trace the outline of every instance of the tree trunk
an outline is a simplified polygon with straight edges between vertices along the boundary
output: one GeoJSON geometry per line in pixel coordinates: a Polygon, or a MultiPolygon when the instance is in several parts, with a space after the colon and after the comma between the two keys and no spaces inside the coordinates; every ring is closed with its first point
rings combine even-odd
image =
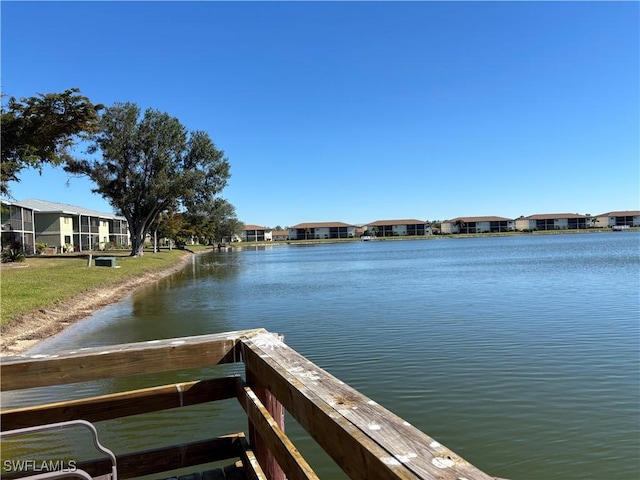
{"type": "Polygon", "coordinates": [[[144,248],[146,237],[151,225],[155,219],[159,212],[160,211],[152,212],[145,218],[140,218],[136,217],[132,218],[126,216],[129,226],[130,236],[131,234],[132,247],[131,256],[144,256],[144,248]]]}
{"type": "Polygon", "coordinates": [[[145,240],[146,232],[142,231],[142,229],[138,229],[130,228],[132,248],[130,256],[144,256],[144,244],[145,240]]]}
{"type": "Polygon", "coordinates": [[[158,248],[157,229],[158,231],[157,226],[154,231],[154,247],[153,251],[154,253],[158,253],[159,249],[158,248]]]}

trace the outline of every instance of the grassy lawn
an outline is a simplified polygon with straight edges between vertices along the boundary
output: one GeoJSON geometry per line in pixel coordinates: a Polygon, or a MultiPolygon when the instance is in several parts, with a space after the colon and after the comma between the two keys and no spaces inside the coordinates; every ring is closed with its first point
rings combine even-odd
{"type": "Polygon", "coordinates": [[[2,267],[0,274],[0,325],[5,325],[18,315],[41,309],[96,287],[115,285],[127,278],[139,276],[146,273],[168,269],[179,263],[185,252],[178,250],[168,251],[164,250],[158,253],[145,252],[143,257],[130,257],[127,252],[100,252],[98,256],[117,256],[116,263],[120,268],[95,267],[87,268],[87,261],[86,257],[74,256],[53,258],[41,257],[29,258],[23,263],[17,263],[2,267]]]}

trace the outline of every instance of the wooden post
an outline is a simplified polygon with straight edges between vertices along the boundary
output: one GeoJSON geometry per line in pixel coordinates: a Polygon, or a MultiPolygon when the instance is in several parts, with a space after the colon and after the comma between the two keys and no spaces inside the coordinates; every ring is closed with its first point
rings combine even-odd
{"type": "MultiPolygon", "coordinates": [[[[273,455],[266,447],[264,442],[249,420],[249,439],[257,458],[258,462],[269,480],[286,480],[286,476],[273,455]]],[[[277,423],[279,428],[284,432],[284,409],[282,405],[271,392],[262,385],[259,380],[251,371],[247,370],[246,375],[247,384],[251,387],[257,396],[277,423]]]]}
{"type": "MultiPolygon", "coordinates": [[[[264,442],[253,426],[249,421],[249,438],[259,463],[262,467],[265,474],[269,480],[286,480],[286,476],[277,461],[269,450],[265,446],[264,442]]],[[[279,428],[285,432],[284,407],[277,399],[262,383],[255,374],[246,368],[246,382],[252,389],[276,422],[279,428]]],[[[276,334],[278,340],[284,341],[284,335],[276,334]]]]}
{"type": "Polygon", "coordinates": [[[277,341],[268,333],[242,339],[242,354],[247,369],[267,388],[276,396],[283,406],[352,479],[368,480],[409,479],[446,479],[493,480],[490,476],[475,467],[441,444],[356,390],[340,381],[283,343],[277,341]]]}

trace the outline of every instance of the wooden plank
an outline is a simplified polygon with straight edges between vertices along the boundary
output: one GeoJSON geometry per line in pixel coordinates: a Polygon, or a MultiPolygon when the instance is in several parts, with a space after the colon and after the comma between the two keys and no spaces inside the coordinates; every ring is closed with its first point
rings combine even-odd
{"type": "MultiPolygon", "coordinates": [[[[242,462],[238,461],[234,463],[220,468],[211,469],[201,472],[197,472],[184,475],[168,477],[162,480],[247,480],[242,462]]],[[[94,480],[111,480],[109,479],[95,478],[94,480]]]]}
{"type": "MultiPolygon", "coordinates": [[[[256,429],[252,421],[248,421],[248,428],[250,441],[255,453],[255,455],[270,480],[286,480],[285,474],[273,454],[267,447],[260,434],[256,429]]],[[[285,428],[285,419],[283,406],[277,400],[261,383],[259,378],[252,374],[251,370],[246,370],[246,381],[251,387],[259,399],[276,422],[279,428],[284,432],[285,428]]],[[[284,335],[278,334],[274,334],[282,341],[284,341],[284,335]]],[[[238,396],[239,400],[242,397],[238,396]]]]}
{"type": "MultiPolygon", "coordinates": [[[[247,470],[241,461],[238,461],[234,464],[226,466],[223,470],[224,476],[224,480],[247,480],[247,470]]],[[[258,480],[267,480],[265,476],[264,478],[258,480]]]]}
{"type": "Polygon", "coordinates": [[[202,476],[202,480],[247,480],[246,471],[241,461],[239,461],[232,464],[219,469],[222,475],[216,479],[211,478],[206,474],[209,472],[203,472],[202,476]]]}
{"type": "MultiPolygon", "coordinates": [[[[181,445],[166,447],[117,456],[119,479],[123,479],[159,473],[202,464],[239,457],[241,450],[238,439],[240,434],[235,434],[212,439],[187,443],[181,445]]],[[[104,466],[111,463],[99,460],[87,464],[85,469],[84,464],[79,464],[79,468],[87,470],[90,474],[94,471],[103,472],[104,466]]]]}
{"type": "Polygon", "coordinates": [[[352,479],[373,480],[402,479],[415,479],[419,478],[399,462],[385,461],[390,454],[350,422],[340,415],[334,409],[298,380],[296,376],[282,368],[269,357],[274,348],[281,348],[274,345],[269,337],[260,336],[255,343],[250,340],[244,342],[243,354],[246,367],[256,375],[280,401],[289,412],[352,479]]]}
{"type": "MultiPolygon", "coordinates": [[[[118,479],[124,479],[166,472],[172,470],[240,457],[242,449],[239,439],[245,436],[240,433],[216,438],[132,453],[117,455],[118,479]]],[[[88,472],[93,478],[111,471],[111,462],[108,458],[83,462],[78,462],[77,467],[88,472]]],[[[3,480],[8,480],[24,476],[24,472],[17,472],[13,475],[9,474],[2,476],[3,480]]]]}
{"type": "Polygon", "coordinates": [[[1,358],[2,378],[2,390],[4,391],[127,376],[208,366],[238,361],[238,351],[235,347],[240,340],[265,331],[261,329],[216,334],[151,341],[101,347],[85,348],[60,354],[5,357],[1,358]]]}
{"type": "Polygon", "coordinates": [[[289,480],[317,480],[318,477],[290,440],[281,429],[278,424],[251,388],[246,386],[238,386],[238,399],[240,403],[258,432],[267,449],[272,453],[289,480]]]}
{"type": "Polygon", "coordinates": [[[352,478],[414,478],[452,480],[463,478],[470,480],[492,480],[490,476],[473,466],[433,439],[349,386],[329,374],[266,332],[245,341],[243,351],[246,364],[277,397],[301,424],[352,478]]]}
{"type": "MultiPolygon", "coordinates": [[[[271,450],[266,444],[259,430],[257,430],[253,422],[249,420],[249,437],[257,458],[265,473],[270,480],[286,480],[285,473],[271,450]]],[[[284,432],[284,410],[282,405],[277,400],[261,383],[259,379],[250,371],[246,372],[247,381],[251,386],[255,395],[260,401],[281,431],[284,432]]],[[[239,400],[244,398],[244,392],[237,396],[239,400]]]]}
{"type": "Polygon", "coordinates": [[[236,388],[241,379],[237,377],[225,377],[223,378],[173,384],[83,399],[4,411],[0,415],[0,426],[3,431],[82,418],[90,422],[94,422],[191,405],[236,397],[236,388]]]}
{"type": "Polygon", "coordinates": [[[241,463],[244,467],[246,477],[250,480],[266,480],[268,478],[262,469],[254,453],[251,449],[245,437],[239,438],[239,443],[241,447],[241,463]]]}

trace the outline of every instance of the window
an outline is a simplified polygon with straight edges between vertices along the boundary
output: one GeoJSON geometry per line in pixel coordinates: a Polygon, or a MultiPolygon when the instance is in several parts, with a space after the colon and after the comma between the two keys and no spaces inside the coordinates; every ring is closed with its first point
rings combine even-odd
{"type": "Polygon", "coordinates": [[[22,230],[22,208],[11,205],[10,208],[10,215],[11,219],[10,221],[11,225],[11,229],[16,230],[22,230]]]}

